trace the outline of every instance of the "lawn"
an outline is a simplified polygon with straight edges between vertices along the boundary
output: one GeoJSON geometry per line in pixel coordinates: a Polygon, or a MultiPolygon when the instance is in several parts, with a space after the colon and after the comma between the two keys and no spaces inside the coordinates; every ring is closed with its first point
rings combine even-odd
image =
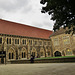
{"type": "Polygon", "coordinates": [[[37,58],[34,59],[47,59],[58,58],[66,58],[75,57],[75,56],[62,56],[58,57],[49,57],[37,58]]]}

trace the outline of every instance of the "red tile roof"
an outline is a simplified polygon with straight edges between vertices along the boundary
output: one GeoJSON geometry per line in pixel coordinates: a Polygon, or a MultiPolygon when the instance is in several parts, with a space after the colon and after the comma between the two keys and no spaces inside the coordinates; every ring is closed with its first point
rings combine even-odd
{"type": "Polygon", "coordinates": [[[43,29],[30,26],[22,24],[17,23],[4,20],[0,19],[0,34],[5,34],[14,35],[25,36],[30,37],[41,38],[48,39],[49,37],[53,32],[48,30],[43,29]]]}

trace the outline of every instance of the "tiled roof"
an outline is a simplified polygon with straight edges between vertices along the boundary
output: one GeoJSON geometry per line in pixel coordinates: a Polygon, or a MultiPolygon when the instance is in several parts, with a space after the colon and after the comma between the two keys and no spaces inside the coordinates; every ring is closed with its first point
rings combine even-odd
{"type": "Polygon", "coordinates": [[[4,20],[0,19],[0,34],[5,34],[14,35],[25,36],[30,37],[41,38],[48,39],[49,37],[53,32],[48,30],[43,29],[30,26],[22,24],[17,23],[4,20]]]}
{"type": "Polygon", "coordinates": [[[58,35],[63,34],[65,33],[65,29],[63,28],[62,28],[58,30],[57,31],[50,35],[50,37],[58,35]]]}

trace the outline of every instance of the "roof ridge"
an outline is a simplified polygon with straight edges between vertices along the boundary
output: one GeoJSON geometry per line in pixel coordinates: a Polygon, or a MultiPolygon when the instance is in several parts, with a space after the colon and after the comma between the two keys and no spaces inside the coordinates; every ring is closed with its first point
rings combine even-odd
{"type": "Polygon", "coordinates": [[[41,38],[48,39],[49,37],[53,32],[54,31],[44,29],[31,26],[27,25],[14,22],[1,19],[0,20],[0,33],[5,34],[14,35],[25,36],[32,37],[41,38]]]}
{"type": "Polygon", "coordinates": [[[12,21],[1,19],[0,20],[12,23],[20,25],[26,26],[34,28],[43,30],[48,31],[54,32],[51,30],[49,30],[37,27],[32,26],[25,24],[20,23],[12,21]]]}

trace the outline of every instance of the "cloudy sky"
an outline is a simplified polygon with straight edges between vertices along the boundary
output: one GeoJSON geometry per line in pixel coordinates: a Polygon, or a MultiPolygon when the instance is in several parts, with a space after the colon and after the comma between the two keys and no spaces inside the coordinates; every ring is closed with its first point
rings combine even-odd
{"type": "Polygon", "coordinates": [[[40,1],[41,0],[0,0],[0,18],[11,21],[20,23],[32,26],[41,28],[49,30],[52,30],[53,29],[53,25],[54,23],[51,19],[50,21],[50,16],[47,14],[45,14],[41,13],[42,4],[41,6],[40,1]]]}

